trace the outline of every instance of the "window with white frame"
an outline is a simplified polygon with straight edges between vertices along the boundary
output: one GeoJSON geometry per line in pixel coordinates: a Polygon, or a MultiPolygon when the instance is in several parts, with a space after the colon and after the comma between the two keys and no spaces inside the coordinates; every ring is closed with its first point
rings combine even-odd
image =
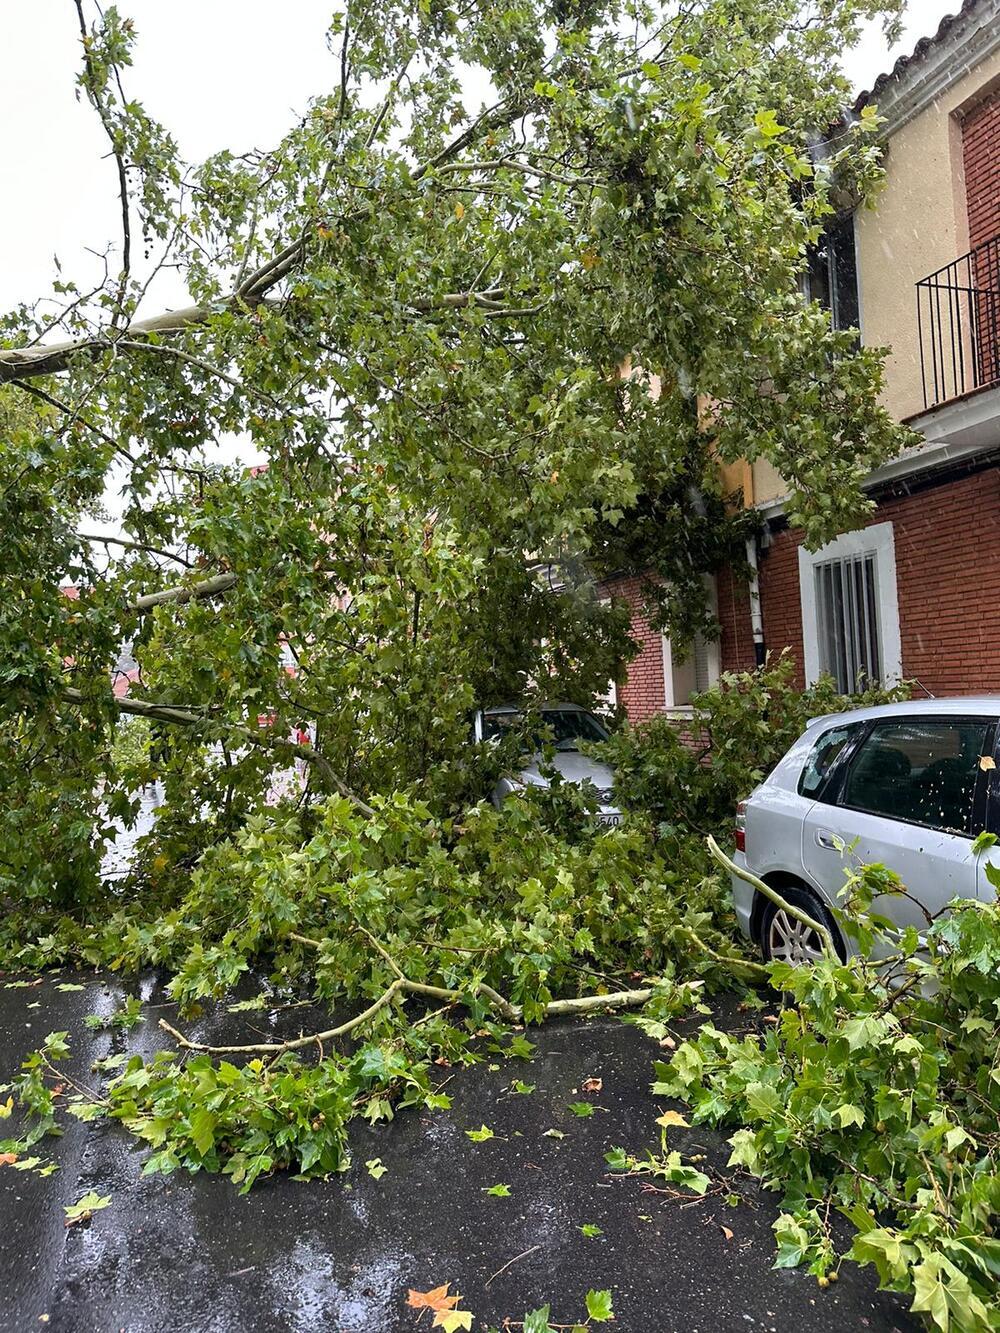
{"type": "MultiPolygon", "coordinates": [[[[667,636],[662,637],[664,687],[664,702],[667,709],[689,708],[692,696],[710,688],[719,678],[721,667],[719,642],[698,633],[683,653],[676,651],[667,636]]],[[[712,610],[716,610],[715,579],[706,579],[706,591],[712,610]]]]}
{"type": "Polygon", "coordinates": [[[893,529],[892,523],[884,523],[840,536],[816,552],[798,551],[806,681],[812,685],[823,672],[832,675],[841,693],[853,693],[873,683],[890,684],[899,679],[902,671],[893,529]]]}

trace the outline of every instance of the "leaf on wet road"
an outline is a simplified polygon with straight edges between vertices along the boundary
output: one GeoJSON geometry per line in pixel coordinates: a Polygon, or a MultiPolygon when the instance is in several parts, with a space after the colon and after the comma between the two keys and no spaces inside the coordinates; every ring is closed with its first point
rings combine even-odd
{"type": "Polygon", "coordinates": [[[471,1311],[455,1309],[453,1310],[437,1312],[431,1326],[444,1329],[444,1333],[455,1333],[459,1330],[471,1330],[473,1316],[471,1311]]]}
{"type": "Polygon", "coordinates": [[[591,1092],[598,1093],[602,1091],[603,1085],[603,1080],[598,1077],[589,1077],[582,1082],[581,1087],[583,1092],[591,1092]]]}
{"type": "Polygon", "coordinates": [[[608,1322],[614,1318],[612,1307],[612,1294],[610,1290],[589,1290],[586,1296],[586,1306],[589,1318],[594,1322],[608,1322]]]}
{"type": "Polygon", "coordinates": [[[76,1223],[89,1220],[94,1213],[108,1207],[111,1202],[111,1196],[100,1196],[94,1191],[90,1191],[75,1204],[63,1207],[66,1217],[66,1226],[70,1226],[76,1223]]]}
{"type": "Polygon", "coordinates": [[[466,1130],[465,1133],[473,1142],[482,1142],[491,1139],[495,1137],[494,1132],[484,1124],[477,1130],[466,1130]]]}
{"type": "Polygon", "coordinates": [[[448,1294],[450,1282],[424,1292],[413,1289],[408,1290],[407,1305],[415,1309],[428,1309],[436,1311],[447,1311],[457,1306],[460,1296],[456,1295],[452,1296],[448,1294]]]}

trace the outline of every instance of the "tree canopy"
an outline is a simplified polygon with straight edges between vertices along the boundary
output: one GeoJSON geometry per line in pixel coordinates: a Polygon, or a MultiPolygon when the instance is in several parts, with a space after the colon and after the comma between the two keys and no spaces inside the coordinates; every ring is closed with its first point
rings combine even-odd
{"type": "Polygon", "coordinates": [[[628,651],[627,616],[600,598],[598,580],[614,571],[648,571],[658,616],[682,638],[706,623],[702,576],[738,554],[748,525],[722,494],[717,461],[766,457],[789,482],[791,516],[816,544],[862,517],[864,475],[900,447],[902,434],[878,403],[883,360],[799,294],[806,249],[843,201],[864,198],[879,182],[877,117],[845,115],[850,93],[838,61],[868,17],[894,17],[897,0],[699,0],[681,5],[522,0],[509,4],[349,4],[330,27],[331,81],[277,146],[189,163],[128,85],[133,22],[80,1],[80,87],[108,134],[122,225],[96,291],[59,277],[60,312],[38,305],[9,312],[0,329],[0,520],[4,598],[0,607],[0,877],[12,888],[81,895],[95,882],[106,814],[130,817],[144,764],[123,764],[111,745],[124,710],[151,718],[168,799],[157,828],[159,856],[186,865],[258,807],[294,751],[311,764],[313,788],[370,797],[410,786],[448,806],[469,792],[469,709],[540,690],[586,701],[602,688],[628,651]],[[158,274],[172,265],[184,276],[191,304],[151,314],[158,274]],[[140,672],[124,702],[113,697],[109,672],[122,643],[131,643],[140,672]],[[95,542],[92,521],[109,492],[121,496],[121,535],[95,542]],[[266,466],[219,464],[219,440],[266,466]],[[316,743],[296,748],[287,738],[308,723],[316,743]]]}

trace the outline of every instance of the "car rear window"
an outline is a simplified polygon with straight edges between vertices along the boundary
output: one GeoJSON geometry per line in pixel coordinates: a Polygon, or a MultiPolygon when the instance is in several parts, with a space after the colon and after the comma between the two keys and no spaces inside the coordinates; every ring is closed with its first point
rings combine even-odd
{"type": "Polygon", "coordinates": [[[853,759],[844,784],[842,804],[855,809],[948,832],[967,834],[973,832],[973,805],[982,761],[992,747],[993,723],[972,719],[916,719],[876,723],[853,759]]]}
{"type": "Polygon", "coordinates": [[[799,794],[818,799],[837,761],[843,753],[847,745],[860,731],[860,724],[838,726],[825,732],[820,736],[809,755],[799,780],[798,787],[799,794]]]}

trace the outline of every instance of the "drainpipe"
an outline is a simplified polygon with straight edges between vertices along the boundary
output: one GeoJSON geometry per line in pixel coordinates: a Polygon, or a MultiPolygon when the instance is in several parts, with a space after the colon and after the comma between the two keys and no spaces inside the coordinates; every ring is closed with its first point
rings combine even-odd
{"type": "Polygon", "coordinates": [[[746,540],[746,553],[750,572],[749,585],[750,616],[756,666],[763,667],[766,656],[766,649],[760,596],[758,562],[758,541],[755,534],[746,540]]]}

